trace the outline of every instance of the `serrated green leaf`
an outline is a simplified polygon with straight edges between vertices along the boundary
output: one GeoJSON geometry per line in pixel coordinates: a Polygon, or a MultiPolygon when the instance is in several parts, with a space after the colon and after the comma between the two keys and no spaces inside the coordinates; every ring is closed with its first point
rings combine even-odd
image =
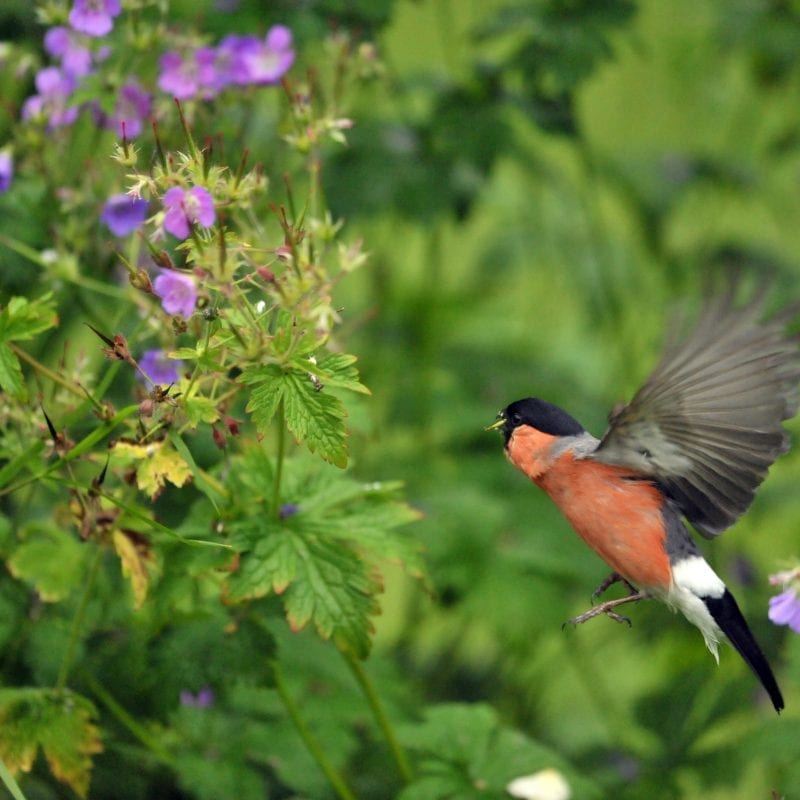
{"type": "Polygon", "coordinates": [[[32,585],[44,602],[57,602],[68,596],[70,592],[81,585],[85,576],[85,565],[87,546],[82,544],[64,532],[44,529],[37,532],[19,546],[8,560],[8,568],[13,576],[32,585]]]}
{"type": "Polygon", "coordinates": [[[450,800],[454,797],[477,797],[500,800],[509,797],[506,788],[511,781],[544,770],[555,770],[570,787],[571,796],[577,798],[598,798],[602,796],[598,788],[579,774],[560,756],[548,747],[501,723],[495,710],[484,704],[473,705],[453,703],[428,708],[423,722],[402,727],[398,733],[408,748],[422,754],[421,769],[417,779],[399,794],[398,800],[450,800]],[[453,794],[453,787],[461,787],[458,794],[453,794]],[[474,788],[480,788],[480,795],[474,795],[474,788]]]}
{"type": "Polygon", "coordinates": [[[52,773],[58,780],[67,784],[82,798],[87,794],[92,763],[91,756],[102,751],[98,730],[94,722],[97,715],[95,707],[89,700],[69,690],[29,688],[0,689],[0,757],[12,772],[31,770],[37,751],[41,747],[52,773]]]}
{"type": "Polygon", "coordinates": [[[194,429],[201,422],[209,424],[216,422],[220,416],[215,402],[209,398],[201,395],[195,395],[191,397],[184,397],[182,405],[190,426],[194,429]]]}
{"type": "Polygon", "coordinates": [[[57,324],[57,319],[51,295],[48,294],[31,302],[25,297],[12,297],[7,306],[0,311],[0,341],[18,341],[31,339],[37,334],[57,324]]]}
{"type": "Polygon", "coordinates": [[[245,370],[240,379],[246,383],[255,385],[246,409],[251,414],[259,431],[265,432],[283,401],[286,424],[297,440],[313,452],[317,452],[323,459],[340,467],[346,466],[348,455],[346,441],[347,433],[345,424],[346,412],[343,405],[339,399],[315,387],[307,372],[299,370],[285,370],[273,363],[245,370]]]}
{"type": "Polygon", "coordinates": [[[22,401],[27,400],[27,389],[24,382],[21,366],[17,357],[6,343],[0,341],[0,388],[22,401]]]}
{"type": "Polygon", "coordinates": [[[341,388],[363,394],[371,394],[368,388],[360,382],[358,370],[354,365],[357,360],[355,356],[347,354],[329,353],[315,361],[308,359],[298,360],[294,362],[296,366],[314,375],[324,387],[341,388]]]}
{"type": "Polygon", "coordinates": [[[284,394],[286,373],[274,363],[246,369],[240,377],[241,381],[247,384],[255,384],[255,388],[251,392],[250,399],[246,407],[246,411],[251,414],[258,430],[263,433],[267,430],[277,411],[284,394]]]}
{"type": "Polygon", "coordinates": [[[347,431],[344,422],[346,412],[340,400],[324,391],[318,391],[307,375],[295,372],[287,373],[285,384],[284,405],[286,422],[288,427],[299,441],[306,445],[311,452],[318,452],[323,459],[339,467],[346,467],[348,454],[346,442],[347,431]]]}
{"type": "MultiPolygon", "coordinates": [[[[380,610],[375,597],[382,588],[374,572],[350,549],[335,541],[326,540],[308,531],[270,522],[258,527],[253,548],[241,555],[238,569],[228,580],[229,597],[233,600],[251,599],[273,593],[281,596],[288,620],[293,629],[298,630],[313,622],[321,638],[334,640],[340,648],[363,658],[369,653],[373,628],[370,618],[380,610]]],[[[251,535],[234,538],[234,546],[247,548],[251,535]]]]}

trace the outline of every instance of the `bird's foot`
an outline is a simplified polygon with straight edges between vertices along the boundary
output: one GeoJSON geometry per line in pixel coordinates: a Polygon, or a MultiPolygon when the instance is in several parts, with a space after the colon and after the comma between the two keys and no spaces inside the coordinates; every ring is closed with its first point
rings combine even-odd
{"type": "Polygon", "coordinates": [[[596,616],[603,614],[620,623],[626,623],[631,626],[630,619],[621,615],[614,610],[617,607],[626,603],[639,601],[648,597],[645,592],[635,591],[627,596],[607,601],[593,607],[585,612],[570,619],[562,625],[562,629],[569,624],[576,625],[581,624],[596,616]]]}
{"type": "Polygon", "coordinates": [[[617,572],[612,572],[594,591],[591,596],[592,603],[604,593],[609,588],[616,583],[620,582],[625,585],[631,595],[635,594],[639,591],[629,581],[617,572]]]}

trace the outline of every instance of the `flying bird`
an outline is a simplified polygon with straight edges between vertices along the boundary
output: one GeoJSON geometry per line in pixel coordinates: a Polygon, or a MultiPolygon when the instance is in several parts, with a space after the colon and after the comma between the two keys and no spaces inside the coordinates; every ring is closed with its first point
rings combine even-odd
{"type": "Polygon", "coordinates": [[[579,536],[614,570],[593,595],[622,580],[631,594],[600,604],[570,621],[578,624],[602,612],[619,621],[626,620],[613,609],[625,603],[652,597],[663,601],[698,627],[718,664],[718,642],[726,636],[762,683],[778,713],[785,705],[775,676],[729,589],[701,554],[685,523],[710,540],[728,528],[747,510],[771,463],[788,449],[788,436],[781,423],[797,413],[800,376],[800,337],[785,332],[797,309],[763,319],[764,292],[745,305],[737,305],[735,285],[725,292],[708,299],[694,327],[684,338],[674,331],[657,366],[629,404],[611,412],[607,432],[598,440],[567,412],[543,399],[527,398],[508,404],[489,428],[502,431],[507,459],[550,496],[579,536]]]}

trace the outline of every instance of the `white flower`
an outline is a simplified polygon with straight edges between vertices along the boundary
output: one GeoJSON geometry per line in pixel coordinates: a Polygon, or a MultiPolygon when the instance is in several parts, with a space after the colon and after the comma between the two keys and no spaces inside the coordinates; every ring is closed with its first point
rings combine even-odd
{"type": "Polygon", "coordinates": [[[526,776],[519,777],[513,780],[506,786],[506,790],[511,796],[520,800],[569,800],[571,793],[570,787],[560,772],[553,768],[547,768],[526,776]]]}

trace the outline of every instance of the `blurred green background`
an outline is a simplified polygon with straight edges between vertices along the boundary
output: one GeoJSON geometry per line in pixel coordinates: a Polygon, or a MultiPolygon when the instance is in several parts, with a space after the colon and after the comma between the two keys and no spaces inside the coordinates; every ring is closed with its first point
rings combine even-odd
{"type": "MultiPolygon", "coordinates": [[[[409,499],[426,517],[408,532],[424,544],[434,591],[391,571],[373,666],[402,677],[404,691],[428,701],[488,701],[507,722],[557,750],[621,798],[754,799],[795,793],[800,785],[800,639],[767,621],[768,576],[798,557],[800,448],[778,461],[747,516],[723,537],[702,549],[733,591],[776,668],[788,709],[777,719],[747,668],[729,647],[717,668],[694,627],[655,604],[630,608],[631,629],[600,618],[574,631],[560,626],[584,608],[607,569],[572,533],[545,497],[504,461],[499,436],[482,431],[503,405],[532,394],[562,405],[598,436],[614,403],[628,399],[656,361],[668,318],[677,309],[696,310],[708,285],[735,271],[771,279],[775,306],[800,298],[800,2],[771,0],[567,0],[259,2],[244,0],[228,13],[213,3],[175,3],[188,20],[204,14],[208,30],[246,32],[279,21],[291,26],[308,62],[329,26],[375,41],[385,75],[354,95],[348,146],[332,150],[324,177],[329,204],[371,255],[369,265],[342,284],[337,294],[349,350],[359,355],[363,379],[374,393],[352,417],[355,474],[406,481],[409,499]]],[[[2,37],[40,36],[25,2],[5,2],[0,14],[2,37]]]]}

